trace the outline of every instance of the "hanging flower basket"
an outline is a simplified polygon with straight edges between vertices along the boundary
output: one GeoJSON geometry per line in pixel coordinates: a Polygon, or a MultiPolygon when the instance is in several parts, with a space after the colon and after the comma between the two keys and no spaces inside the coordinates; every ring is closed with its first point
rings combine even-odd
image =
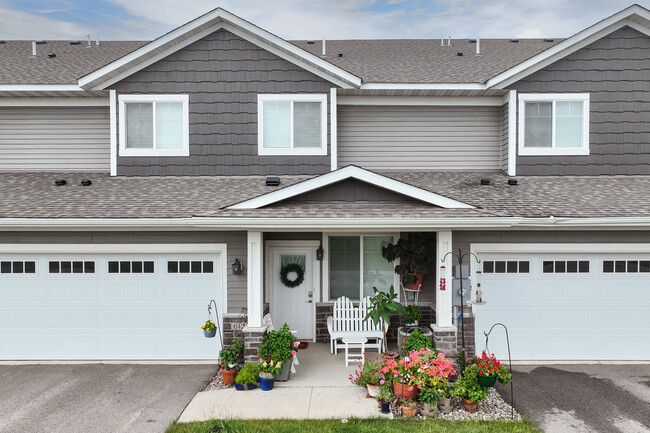
{"type": "Polygon", "coordinates": [[[496,381],[496,376],[492,375],[479,375],[481,374],[477,375],[477,379],[480,385],[486,388],[493,387],[496,381]]]}
{"type": "Polygon", "coordinates": [[[216,334],[216,329],[211,330],[213,331],[209,331],[205,329],[204,330],[204,336],[207,338],[214,338],[216,334]]]}

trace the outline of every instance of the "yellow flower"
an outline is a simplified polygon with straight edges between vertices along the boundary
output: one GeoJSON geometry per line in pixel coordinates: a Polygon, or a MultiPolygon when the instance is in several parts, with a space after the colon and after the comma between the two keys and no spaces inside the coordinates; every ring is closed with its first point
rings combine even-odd
{"type": "Polygon", "coordinates": [[[276,368],[280,368],[282,365],[282,363],[278,361],[276,365],[276,368]]]}

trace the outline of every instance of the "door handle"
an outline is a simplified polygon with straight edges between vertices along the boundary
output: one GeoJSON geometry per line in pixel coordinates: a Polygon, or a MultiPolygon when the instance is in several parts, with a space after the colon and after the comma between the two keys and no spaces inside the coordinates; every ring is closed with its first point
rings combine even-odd
{"type": "Polygon", "coordinates": [[[310,303],[314,302],[310,299],[310,300],[304,302],[308,303],[310,303]]]}

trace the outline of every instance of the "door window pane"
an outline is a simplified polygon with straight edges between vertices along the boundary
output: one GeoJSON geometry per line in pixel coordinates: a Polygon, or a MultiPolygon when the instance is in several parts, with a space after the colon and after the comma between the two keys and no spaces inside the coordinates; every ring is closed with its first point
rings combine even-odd
{"type": "Polygon", "coordinates": [[[334,300],[341,296],[345,296],[351,299],[358,300],[360,295],[360,238],[357,236],[349,237],[338,236],[334,237],[330,237],[329,254],[330,267],[329,271],[330,279],[330,298],[334,300]]]}
{"type": "Polygon", "coordinates": [[[394,265],[386,260],[382,255],[382,247],[387,244],[393,242],[393,236],[363,236],[363,297],[374,294],[373,287],[388,293],[390,286],[394,284],[394,265]]]}

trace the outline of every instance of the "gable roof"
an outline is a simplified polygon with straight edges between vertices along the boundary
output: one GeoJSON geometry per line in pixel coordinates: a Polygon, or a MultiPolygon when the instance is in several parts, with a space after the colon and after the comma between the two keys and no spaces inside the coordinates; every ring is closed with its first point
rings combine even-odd
{"type": "Polygon", "coordinates": [[[225,29],[265,49],[270,52],[342,87],[349,88],[358,88],[362,84],[360,78],[308,52],[303,50],[279,37],[248,22],[220,8],[217,8],[185,24],[166,34],[135,51],[79,79],[79,85],[85,89],[104,89],[109,85],[144,68],[149,65],[218,30],[225,29]]]}
{"type": "Polygon", "coordinates": [[[355,179],[382,188],[440,207],[450,209],[471,209],[473,206],[413,186],[378,174],[353,165],[345,167],[267,194],[232,205],[228,209],[257,209],[286,200],[317,189],[348,179],[355,179]]]}

